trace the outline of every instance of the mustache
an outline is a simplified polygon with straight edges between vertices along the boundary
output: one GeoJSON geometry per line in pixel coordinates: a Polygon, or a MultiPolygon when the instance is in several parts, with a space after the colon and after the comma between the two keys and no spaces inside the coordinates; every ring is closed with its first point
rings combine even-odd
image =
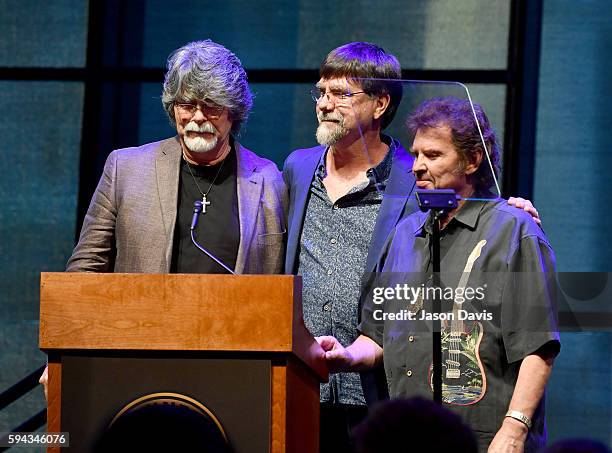
{"type": "Polygon", "coordinates": [[[204,133],[213,133],[213,134],[218,132],[216,128],[209,122],[205,122],[200,125],[192,121],[185,126],[184,131],[187,132],[191,131],[195,132],[204,133]]]}
{"type": "Polygon", "coordinates": [[[319,122],[320,123],[324,121],[330,121],[337,122],[341,125],[343,125],[343,123],[344,119],[342,115],[338,113],[327,113],[319,112],[317,116],[317,118],[319,122]]]}
{"type": "Polygon", "coordinates": [[[434,183],[434,181],[432,177],[424,170],[419,170],[415,171],[412,171],[413,174],[417,182],[420,181],[425,181],[434,183]]]}

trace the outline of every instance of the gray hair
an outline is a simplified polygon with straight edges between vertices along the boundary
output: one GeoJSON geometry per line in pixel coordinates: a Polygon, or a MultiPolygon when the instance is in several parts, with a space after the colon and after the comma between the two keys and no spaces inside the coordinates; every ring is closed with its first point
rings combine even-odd
{"type": "Polygon", "coordinates": [[[173,52],[168,58],[167,69],[163,86],[162,103],[172,125],[176,126],[176,120],[174,114],[174,103],[182,101],[205,100],[227,108],[232,122],[232,131],[235,135],[247,119],[253,103],[253,96],[249,88],[246,73],[239,59],[230,51],[221,45],[208,40],[189,43],[173,52]]]}

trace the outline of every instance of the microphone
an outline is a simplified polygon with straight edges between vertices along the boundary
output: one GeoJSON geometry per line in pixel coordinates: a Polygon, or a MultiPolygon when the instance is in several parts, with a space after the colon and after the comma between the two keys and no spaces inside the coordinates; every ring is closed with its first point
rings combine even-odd
{"type": "Polygon", "coordinates": [[[195,234],[195,229],[199,220],[199,216],[201,212],[203,207],[203,203],[197,199],[194,203],[194,212],[190,229],[191,239],[194,245],[201,251],[214,261],[225,270],[229,273],[233,275],[237,275],[233,270],[223,263],[211,253],[203,247],[196,241],[195,234]]]}
{"type": "Polygon", "coordinates": [[[196,227],[198,223],[200,213],[201,213],[203,206],[202,202],[198,200],[194,202],[194,212],[190,228],[192,232],[196,227]]]}

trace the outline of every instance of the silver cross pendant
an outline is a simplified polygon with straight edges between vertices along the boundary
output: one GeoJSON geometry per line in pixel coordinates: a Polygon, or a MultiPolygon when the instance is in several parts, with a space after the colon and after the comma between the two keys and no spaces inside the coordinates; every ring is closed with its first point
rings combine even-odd
{"type": "Polygon", "coordinates": [[[206,213],[206,207],[212,203],[209,201],[207,201],[207,197],[205,193],[202,198],[202,202],[203,208],[202,213],[206,213]]]}

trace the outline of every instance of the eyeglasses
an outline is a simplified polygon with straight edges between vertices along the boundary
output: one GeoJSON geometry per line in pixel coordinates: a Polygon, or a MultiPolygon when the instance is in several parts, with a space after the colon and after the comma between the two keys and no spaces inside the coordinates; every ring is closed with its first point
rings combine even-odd
{"type": "Polygon", "coordinates": [[[346,103],[349,99],[358,94],[367,94],[365,91],[349,92],[342,90],[331,90],[327,91],[316,87],[309,91],[314,102],[318,103],[322,98],[326,96],[331,101],[335,103],[346,103]]]}
{"type": "Polygon", "coordinates": [[[174,103],[180,115],[191,116],[195,115],[196,111],[199,109],[206,118],[211,119],[219,119],[225,109],[225,107],[215,104],[211,104],[204,102],[200,102],[182,103],[176,102],[174,103]]]}

